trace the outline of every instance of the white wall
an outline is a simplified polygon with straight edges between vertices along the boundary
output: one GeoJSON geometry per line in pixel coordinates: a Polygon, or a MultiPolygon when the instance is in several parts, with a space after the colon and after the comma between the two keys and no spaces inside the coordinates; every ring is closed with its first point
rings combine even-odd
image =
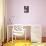
{"type": "Polygon", "coordinates": [[[32,0],[32,17],[34,17],[30,20],[32,20],[32,24],[41,24],[42,26],[42,31],[43,35],[42,33],[43,37],[46,37],[46,0],[32,0]]]}
{"type": "Polygon", "coordinates": [[[46,32],[46,0],[8,0],[7,2],[8,2],[7,5],[8,7],[7,8],[8,8],[8,17],[7,18],[8,18],[8,24],[11,24],[10,21],[12,22],[12,25],[14,23],[14,24],[39,24],[42,25],[42,30],[43,30],[43,37],[46,36],[46,33],[45,32],[46,32]],[[29,13],[24,13],[24,6],[27,5],[29,6],[29,13]],[[11,20],[9,20],[9,18],[8,17],[10,17],[11,20]],[[12,19],[11,19],[12,18],[12,19]],[[45,28],[44,28],[45,27],[45,28]]]}

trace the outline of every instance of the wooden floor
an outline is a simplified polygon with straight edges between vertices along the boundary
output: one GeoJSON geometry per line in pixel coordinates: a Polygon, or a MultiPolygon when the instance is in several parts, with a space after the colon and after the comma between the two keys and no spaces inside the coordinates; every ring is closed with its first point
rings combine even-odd
{"type": "Polygon", "coordinates": [[[46,43],[31,43],[30,41],[18,40],[14,41],[16,40],[12,41],[14,42],[11,41],[7,43],[6,43],[2,46],[46,46],[46,43]]]}
{"type": "Polygon", "coordinates": [[[11,41],[7,43],[6,43],[2,46],[31,46],[31,42],[29,41],[20,40],[16,40],[16,41],[11,42],[13,41],[11,41]]]}
{"type": "Polygon", "coordinates": [[[42,42],[44,43],[30,43],[32,42],[28,40],[24,41],[26,40],[17,40],[15,41],[16,40],[12,41],[14,42],[10,41],[9,42],[4,44],[3,46],[46,46],[46,37],[42,37],[42,42]]]}

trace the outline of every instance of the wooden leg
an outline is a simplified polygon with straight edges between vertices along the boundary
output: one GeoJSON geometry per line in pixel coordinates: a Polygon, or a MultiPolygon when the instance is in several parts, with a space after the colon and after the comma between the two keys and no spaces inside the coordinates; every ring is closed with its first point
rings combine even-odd
{"type": "Polygon", "coordinates": [[[7,28],[7,43],[8,41],[8,26],[7,28]]]}
{"type": "Polygon", "coordinates": [[[25,32],[25,44],[26,42],[26,30],[25,32]]]}
{"type": "Polygon", "coordinates": [[[15,37],[15,43],[16,41],[16,35],[15,37]]]}
{"type": "Polygon", "coordinates": [[[12,32],[12,44],[13,42],[13,30],[12,32]]]}

